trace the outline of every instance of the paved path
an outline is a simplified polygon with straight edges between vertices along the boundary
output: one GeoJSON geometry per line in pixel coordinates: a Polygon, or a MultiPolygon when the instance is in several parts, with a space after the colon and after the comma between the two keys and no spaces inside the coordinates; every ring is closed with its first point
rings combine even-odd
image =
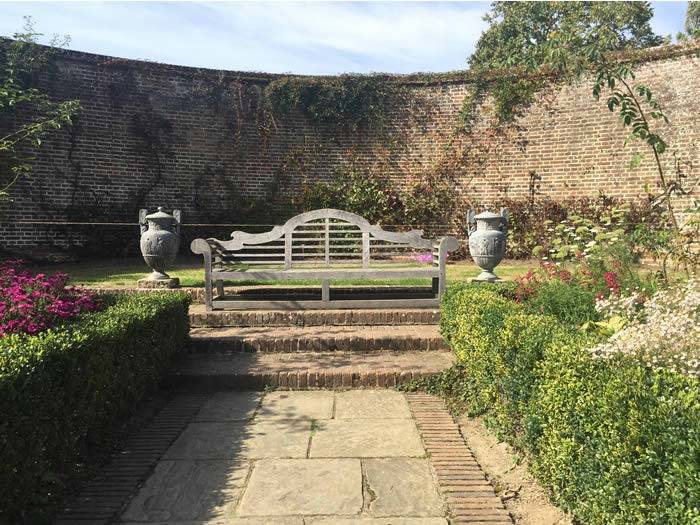
{"type": "Polygon", "coordinates": [[[187,406],[186,424],[154,422],[173,434],[166,447],[161,445],[166,439],[135,437],[147,445],[151,455],[134,448],[132,464],[143,455],[141,481],[135,465],[132,472],[117,468],[117,474],[101,476],[112,492],[118,490],[111,481],[131,476],[133,487],[126,498],[124,485],[118,511],[108,518],[108,493],[92,488],[92,499],[84,498],[64,515],[63,523],[107,522],[115,520],[125,523],[178,523],[427,525],[463,522],[476,523],[510,523],[510,519],[478,466],[441,401],[430,396],[378,390],[336,391],[219,392],[198,401],[185,397],[175,400],[169,410],[177,412],[179,403],[187,406]],[[104,514],[91,515],[90,502],[104,514]]]}

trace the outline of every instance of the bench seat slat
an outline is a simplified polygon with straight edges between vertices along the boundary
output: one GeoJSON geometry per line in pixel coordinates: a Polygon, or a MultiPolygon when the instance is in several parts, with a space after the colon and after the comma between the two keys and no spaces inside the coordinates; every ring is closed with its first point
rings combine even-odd
{"type": "MultiPolygon", "coordinates": [[[[361,231],[359,228],[357,229],[348,228],[347,225],[343,225],[342,229],[336,226],[342,226],[340,225],[329,224],[329,233],[356,233],[361,231]]],[[[313,229],[304,229],[298,226],[293,233],[326,233],[326,230],[321,228],[313,229]]],[[[313,226],[323,226],[321,224],[313,226]]]]}
{"type": "MultiPolygon", "coordinates": [[[[340,309],[360,308],[364,309],[399,308],[407,306],[406,299],[332,299],[326,303],[320,300],[266,300],[262,299],[248,300],[213,300],[212,305],[214,309],[220,308],[237,310],[260,309],[290,310],[295,309],[325,309],[329,308],[340,309]]],[[[410,298],[410,306],[414,308],[437,308],[439,304],[439,299],[410,298]]]]}
{"type": "Polygon", "coordinates": [[[437,268],[427,267],[428,268],[405,269],[401,268],[391,269],[368,268],[348,269],[332,268],[277,270],[266,270],[262,271],[243,269],[231,271],[212,271],[212,279],[248,280],[284,280],[307,279],[351,279],[356,278],[379,279],[431,278],[440,276],[437,268]]]}

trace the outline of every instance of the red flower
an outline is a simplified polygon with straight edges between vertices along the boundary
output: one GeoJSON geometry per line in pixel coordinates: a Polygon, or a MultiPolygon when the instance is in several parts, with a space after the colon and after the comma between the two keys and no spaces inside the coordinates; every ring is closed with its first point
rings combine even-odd
{"type": "Polygon", "coordinates": [[[619,282],[617,273],[611,271],[607,271],[609,272],[605,272],[604,276],[608,289],[613,293],[619,293],[621,286],[619,282]]]}

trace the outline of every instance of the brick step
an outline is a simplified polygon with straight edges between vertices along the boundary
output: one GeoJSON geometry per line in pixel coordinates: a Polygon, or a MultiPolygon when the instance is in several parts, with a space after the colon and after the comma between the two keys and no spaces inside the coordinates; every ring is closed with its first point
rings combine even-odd
{"type": "Polygon", "coordinates": [[[342,310],[243,310],[213,311],[207,312],[203,304],[195,304],[190,307],[190,323],[192,327],[209,327],[213,328],[228,327],[252,327],[307,326],[396,325],[424,325],[437,324],[439,320],[439,309],[364,309],[342,310]]]}
{"type": "Polygon", "coordinates": [[[383,352],[363,353],[347,352],[247,353],[225,354],[189,354],[183,357],[175,371],[166,378],[165,384],[172,388],[198,391],[223,389],[240,390],[261,390],[267,388],[276,388],[296,390],[321,389],[388,388],[411,380],[429,376],[450,367],[453,359],[452,354],[447,352],[427,351],[423,352],[383,352]]]}
{"type": "Polygon", "coordinates": [[[367,352],[387,350],[396,351],[447,351],[447,346],[439,333],[437,325],[397,326],[374,326],[355,325],[349,326],[270,327],[204,328],[195,328],[190,330],[191,351],[197,353],[264,352],[268,353],[297,352],[330,352],[335,351],[358,352],[367,352]]]}

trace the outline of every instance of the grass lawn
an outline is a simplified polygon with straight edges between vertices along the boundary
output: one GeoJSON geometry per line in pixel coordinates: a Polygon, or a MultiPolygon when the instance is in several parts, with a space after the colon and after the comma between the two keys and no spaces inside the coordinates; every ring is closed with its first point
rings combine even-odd
{"type": "MultiPolygon", "coordinates": [[[[69,275],[72,283],[100,287],[126,287],[135,286],[137,281],[148,273],[148,269],[143,260],[134,258],[87,261],[75,263],[34,265],[33,269],[39,272],[51,273],[61,270],[69,275]]],[[[168,273],[173,277],[179,277],[182,286],[191,287],[203,286],[203,264],[201,258],[182,258],[168,273]]],[[[472,261],[460,261],[447,265],[448,282],[463,281],[476,277],[481,271],[472,261]]],[[[503,261],[495,272],[504,279],[511,279],[518,275],[526,273],[528,269],[539,264],[534,259],[523,261],[503,261]]],[[[429,279],[402,279],[400,280],[381,280],[371,281],[372,284],[417,285],[428,285],[429,279]]],[[[368,285],[368,280],[343,280],[333,281],[337,285],[368,285]]],[[[286,281],[284,285],[320,285],[318,280],[299,280],[297,281],[286,281]]],[[[239,285],[262,284],[275,284],[271,281],[237,281],[239,285]]]]}

